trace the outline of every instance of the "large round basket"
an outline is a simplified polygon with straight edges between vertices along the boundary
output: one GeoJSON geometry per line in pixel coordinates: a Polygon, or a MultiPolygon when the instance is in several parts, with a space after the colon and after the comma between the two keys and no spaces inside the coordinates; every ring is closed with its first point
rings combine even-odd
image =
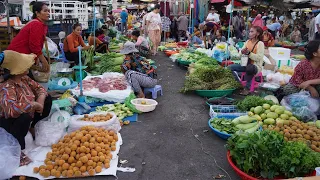
{"type": "Polygon", "coordinates": [[[230,89],[226,90],[196,90],[195,93],[200,96],[203,97],[221,97],[226,96],[231,94],[236,90],[234,89],[230,89]]]}

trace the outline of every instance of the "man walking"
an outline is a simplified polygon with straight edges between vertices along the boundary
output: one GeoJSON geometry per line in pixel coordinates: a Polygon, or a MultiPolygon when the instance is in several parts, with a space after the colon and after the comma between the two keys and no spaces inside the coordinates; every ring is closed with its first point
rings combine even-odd
{"type": "Polygon", "coordinates": [[[127,13],[125,8],[123,8],[121,14],[120,13],[121,23],[121,33],[126,33],[127,31],[127,27],[128,13],[127,13]]]}
{"type": "Polygon", "coordinates": [[[184,13],[180,13],[180,17],[177,19],[178,27],[178,40],[180,41],[182,37],[186,37],[186,33],[188,30],[188,21],[189,21],[187,17],[186,17],[184,13]]]}

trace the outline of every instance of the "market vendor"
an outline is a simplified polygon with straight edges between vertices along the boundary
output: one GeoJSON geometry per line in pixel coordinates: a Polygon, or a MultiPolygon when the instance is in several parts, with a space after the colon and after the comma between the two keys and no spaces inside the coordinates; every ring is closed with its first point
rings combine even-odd
{"type": "Polygon", "coordinates": [[[86,45],[83,40],[81,35],[82,29],[81,24],[79,23],[77,23],[72,26],[73,32],[65,38],[64,43],[64,52],[67,59],[68,60],[74,62],[77,66],[79,63],[79,56],[78,47],[81,46],[81,50],[87,50],[91,48],[91,47],[86,45]]]}
{"type": "Polygon", "coordinates": [[[269,32],[267,27],[265,25],[263,29],[263,34],[262,36],[263,42],[265,46],[265,48],[270,47],[272,47],[276,44],[275,43],[274,39],[271,33],[269,32]]]}
{"type": "MultiPolygon", "coordinates": [[[[41,63],[42,69],[43,70],[48,72],[50,69],[50,67],[47,60],[42,53],[42,49],[43,49],[46,36],[48,29],[46,23],[49,19],[49,10],[47,6],[44,2],[34,2],[32,6],[32,11],[33,13],[32,20],[25,25],[11,42],[6,50],[12,50],[20,53],[29,54],[34,53],[37,57],[35,63],[37,64],[41,63]]],[[[30,72],[29,75],[32,79],[34,77],[30,72]]]]}
{"type": "Polygon", "coordinates": [[[125,55],[125,58],[123,64],[121,65],[121,69],[123,73],[124,73],[127,80],[131,85],[133,89],[133,90],[137,95],[137,97],[141,98],[145,98],[142,87],[143,88],[152,88],[156,86],[157,84],[157,75],[155,69],[146,61],[140,56],[134,53],[140,52],[135,48],[135,44],[131,42],[126,42],[123,48],[120,52],[120,53],[125,55]]]}
{"type": "Polygon", "coordinates": [[[109,52],[108,47],[108,42],[102,41],[98,38],[99,36],[103,34],[103,32],[99,29],[98,28],[95,32],[95,37],[93,33],[92,32],[88,38],[88,43],[90,46],[94,46],[95,43],[95,51],[100,53],[104,53],[109,52]]]}
{"type": "Polygon", "coordinates": [[[231,65],[228,67],[233,73],[236,79],[240,81],[240,79],[238,75],[239,72],[245,72],[244,80],[247,82],[245,87],[243,91],[240,93],[243,95],[248,95],[251,84],[252,78],[259,72],[261,72],[263,63],[264,51],[264,44],[262,41],[262,36],[263,32],[262,28],[258,26],[255,26],[250,29],[249,35],[249,39],[244,45],[241,51],[240,52],[241,56],[248,57],[248,61],[247,66],[242,66],[239,64],[235,64],[231,65]]]}
{"type": "Polygon", "coordinates": [[[306,60],[301,61],[296,67],[294,71],[294,75],[291,78],[289,82],[283,89],[284,95],[288,95],[300,92],[301,88],[309,91],[312,97],[319,97],[320,89],[320,41],[310,41],[308,45],[306,46],[305,50],[305,54],[306,60]]]}
{"type": "Polygon", "coordinates": [[[295,43],[298,43],[302,41],[301,33],[299,29],[299,27],[295,26],[293,31],[290,35],[290,40],[295,43]]]}
{"type": "Polygon", "coordinates": [[[222,42],[226,42],[227,41],[225,37],[224,38],[223,33],[221,29],[218,29],[215,34],[211,40],[212,43],[216,44],[222,42]]]}
{"type": "Polygon", "coordinates": [[[136,47],[139,51],[140,55],[142,55],[144,57],[148,57],[150,53],[149,44],[147,40],[147,39],[140,35],[140,31],[136,30],[135,29],[132,33],[132,34],[131,38],[135,41],[136,41],[135,45],[136,47]]]}
{"type": "MultiPolygon", "coordinates": [[[[10,75],[4,82],[0,84],[0,127],[4,128],[9,133],[13,135],[18,141],[22,150],[25,149],[25,137],[29,131],[29,129],[34,138],[34,128],[37,122],[48,116],[50,112],[52,103],[51,98],[42,86],[27,76],[29,69],[34,63],[34,58],[37,56],[33,54],[28,55],[9,50],[0,53],[0,66],[10,71],[10,75]]],[[[31,161],[22,153],[20,165],[28,164],[31,161]]]]}

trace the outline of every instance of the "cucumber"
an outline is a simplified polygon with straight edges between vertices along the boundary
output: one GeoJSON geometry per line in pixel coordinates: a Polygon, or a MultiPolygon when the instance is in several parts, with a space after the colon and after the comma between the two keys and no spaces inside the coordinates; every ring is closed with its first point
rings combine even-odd
{"type": "Polygon", "coordinates": [[[257,122],[252,122],[254,123],[244,124],[240,124],[236,125],[236,128],[243,130],[246,130],[251,128],[257,125],[259,123],[257,122]]]}

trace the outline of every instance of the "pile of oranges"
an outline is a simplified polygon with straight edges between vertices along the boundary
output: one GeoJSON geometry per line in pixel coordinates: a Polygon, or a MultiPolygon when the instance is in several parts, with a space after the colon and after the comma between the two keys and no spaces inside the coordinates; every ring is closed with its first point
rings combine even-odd
{"type": "Polygon", "coordinates": [[[56,144],[52,144],[52,152],[47,152],[46,158],[44,162],[46,164],[34,168],[34,173],[38,173],[42,176],[46,178],[46,177],[53,176],[57,178],[61,177],[74,177],[93,176],[97,173],[101,172],[103,168],[109,168],[112,157],[111,152],[116,150],[116,143],[118,140],[117,134],[113,131],[108,131],[104,129],[91,126],[86,126],[78,130],[67,135],[61,140],[56,144]]]}
{"type": "Polygon", "coordinates": [[[80,118],[80,120],[85,121],[100,122],[104,122],[109,120],[112,119],[113,116],[112,115],[108,113],[109,114],[103,115],[98,115],[90,116],[87,114],[85,114],[83,118],[80,118]]]}

